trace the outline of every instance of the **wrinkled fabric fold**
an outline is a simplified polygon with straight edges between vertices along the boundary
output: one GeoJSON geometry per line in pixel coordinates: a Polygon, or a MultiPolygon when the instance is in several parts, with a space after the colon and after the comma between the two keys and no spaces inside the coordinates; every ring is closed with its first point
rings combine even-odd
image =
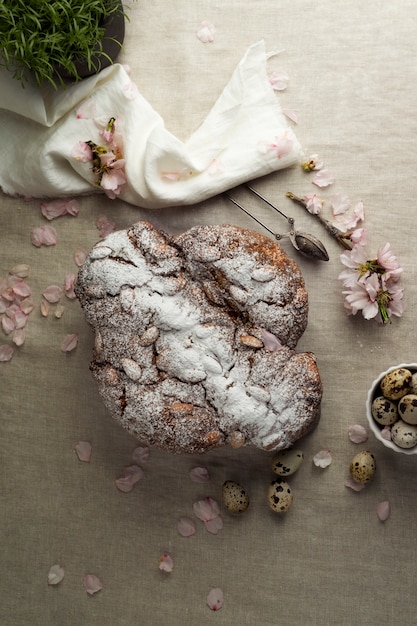
{"type": "Polygon", "coordinates": [[[98,120],[103,124],[112,117],[117,118],[118,128],[123,138],[123,152],[127,182],[121,186],[119,198],[139,207],[156,208],[194,203],[205,200],[239,184],[289,166],[300,160],[301,147],[281,110],[278,99],[267,78],[265,45],[262,41],[249,48],[213,107],[198,129],[183,143],[165,128],[164,121],[136,89],[124,67],[117,63],[97,75],[55,93],[50,87],[40,89],[30,84],[24,89],[4,70],[0,75],[0,153],[3,165],[0,174],[0,185],[4,193],[34,197],[64,197],[105,192],[97,183],[90,164],[73,158],[73,147],[78,142],[93,141],[100,144],[98,120]],[[278,146],[284,142],[287,148],[283,151],[278,146]]]}

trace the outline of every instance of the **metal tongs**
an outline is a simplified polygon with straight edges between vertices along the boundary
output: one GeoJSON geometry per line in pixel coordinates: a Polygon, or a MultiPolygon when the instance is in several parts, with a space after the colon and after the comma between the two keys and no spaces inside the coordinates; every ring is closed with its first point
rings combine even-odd
{"type": "Polygon", "coordinates": [[[323,261],[329,261],[329,256],[322,242],[312,234],[302,232],[295,229],[295,222],[294,218],[288,216],[257,191],[248,184],[245,184],[244,186],[286,219],[290,228],[289,232],[281,234],[275,232],[253,215],[231,196],[226,191],[225,194],[228,199],[276,238],[275,239],[280,240],[287,237],[297,252],[308,258],[323,261]]]}

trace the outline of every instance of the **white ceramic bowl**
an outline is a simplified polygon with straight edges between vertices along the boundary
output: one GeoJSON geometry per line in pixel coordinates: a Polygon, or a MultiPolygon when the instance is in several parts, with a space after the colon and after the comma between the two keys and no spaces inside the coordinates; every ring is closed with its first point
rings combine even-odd
{"type": "Polygon", "coordinates": [[[371,430],[377,439],[385,446],[397,452],[409,455],[413,455],[417,454],[417,446],[410,448],[401,448],[391,441],[384,439],[381,435],[382,427],[373,419],[372,415],[371,406],[374,398],[381,394],[380,391],[380,384],[384,376],[391,371],[401,368],[405,368],[409,370],[413,373],[417,372],[417,363],[411,363],[409,364],[401,364],[393,366],[381,373],[373,382],[368,392],[366,403],[366,416],[371,430]]]}

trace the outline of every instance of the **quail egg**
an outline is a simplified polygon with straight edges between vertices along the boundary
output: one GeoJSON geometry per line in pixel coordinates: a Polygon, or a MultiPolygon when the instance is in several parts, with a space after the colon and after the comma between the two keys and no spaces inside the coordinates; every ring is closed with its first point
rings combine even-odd
{"type": "Polygon", "coordinates": [[[350,474],[353,480],[359,483],[364,484],[369,483],[374,477],[376,469],[376,464],[374,456],[371,452],[365,450],[358,453],[352,460],[350,466],[350,474]]]}
{"type": "Polygon", "coordinates": [[[268,505],[272,511],[280,513],[286,512],[291,507],[293,500],[293,493],[288,483],[282,479],[272,480],[268,488],[267,495],[267,501],[268,505]]]}
{"type": "Polygon", "coordinates": [[[391,400],[397,400],[411,391],[412,374],[407,368],[398,368],[386,374],[381,381],[381,389],[383,396],[391,400]]]}
{"type": "Polygon", "coordinates": [[[231,480],[228,480],[223,483],[222,490],[222,495],[224,504],[227,510],[232,513],[241,513],[247,510],[249,503],[249,498],[245,489],[241,485],[236,482],[231,480]]]}
{"type": "Polygon", "coordinates": [[[392,426],[391,431],[391,439],[398,447],[403,448],[410,448],[414,447],[417,443],[417,426],[415,425],[405,423],[404,421],[400,419],[392,426]]]}
{"type": "Polygon", "coordinates": [[[403,421],[407,423],[413,425],[417,424],[417,395],[413,394],[407,394],[401,398],[398,404],[398,412],[403,421]]]}
{"type": "Polygon", "coordinates": [[[390,425],[396,422],[398,418],[397,404],[391,400],[388,399],[383,396],[378,396],[373,400],[371,408],[372,416],[375,420],[375,421],[384,426],[390,425]]]}
{"type": "Polygon", "coordinates": [[[294,474],[298,470],[301,465],[303,461],[304,456],[302,451],[295,449],[288,449],[282,451],[276,455],[273,459],[272,464],[272,469],[274,473],[280,476],[288,476],[294,474]]]}

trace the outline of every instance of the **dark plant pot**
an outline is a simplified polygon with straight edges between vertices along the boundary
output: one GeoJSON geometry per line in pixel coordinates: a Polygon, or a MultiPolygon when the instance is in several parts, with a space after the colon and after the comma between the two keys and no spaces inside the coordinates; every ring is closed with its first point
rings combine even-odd
{"type": "MultiPolygon", "coordinates": [[[[123,9],[122,2],[120,2],[120,10],[111,15],[103,24],[105,31],[102,43],[102,50],[92,55],[92,61],[93,65],[89,67],[86,61],[83,60],[75,61],[75,67],[80,78],[86,78],[95,74],[114,63],[119,55],[124,40],[125,32],[125,17],[123,13],[123,9]]],[[[57,67],[56,72],[58,76],[67,81],[74,81],[76,77],[68,72],[63,67],[57,67]]]]}

